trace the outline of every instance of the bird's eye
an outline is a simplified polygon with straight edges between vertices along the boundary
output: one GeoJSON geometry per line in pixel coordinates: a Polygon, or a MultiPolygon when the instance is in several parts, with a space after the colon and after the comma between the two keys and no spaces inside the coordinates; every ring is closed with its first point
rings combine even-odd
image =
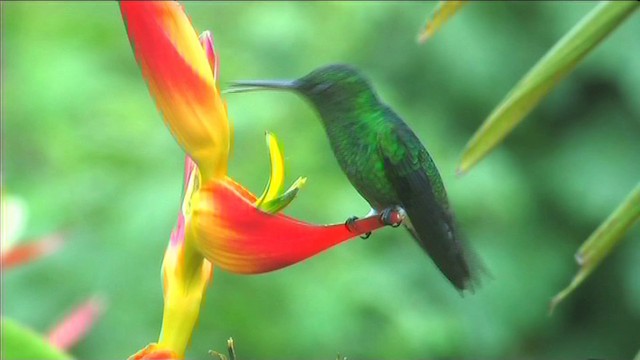
{"type": "Polygon", "coordinates": [[[333,84],[328,82],[324,82],[316,85],[312,88],[312,92],[315,93],[320,93],[325,91],[330,88],[333,84]]]}

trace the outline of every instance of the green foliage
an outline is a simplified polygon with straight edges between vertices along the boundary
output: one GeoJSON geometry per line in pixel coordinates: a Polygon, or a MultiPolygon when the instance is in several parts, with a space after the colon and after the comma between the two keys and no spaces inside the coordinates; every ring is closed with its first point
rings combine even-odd
{"type": "Polygon", "coordinates": [[[44,337],[16,322],[3,316],[1,320],[1,328],[2,342],[1,358],[7,360],[31,360],[35,359],[44,360],[67,360],[72,358],[70,356],[52,346],[44,337]]]}
{"type": "MultiPolygon", "coordinates": [[[[574,69],[581,60],[628,17],[640,4],[636,2],[612,2],[602,1],[554,46],[519,82],[489,116],[466,145],[458,172],[463,173],[467,171],[503,140],[524,117],[570,72],[574,69]]],[[[552,299],[551,310],[577,287],[597,266],[637,219],[640,214],[639,201],[635,190],[627,201],[585,242],[576,255],[581,269],[568,287],[552,299]]],[[[431,22],[436,26],[454,14],[458,8],[451,3],[447,4],[451,10],[439,10],[448,6],[439,3],[431,22]]]]}
{"type": "MultiPolygon", "coordinates": [[[[229,335],[238,342],[242,359],[333,358],[338,352],[350,359],[393,358],[632,358],[637,351],[640,322],[640,241],[625,241],[551,318],[546,316],[548,301],[574,272],[571,254],[640,179],[639,144],[640,94],[640,21],[629,21],[616,32],[545,100],[493,155],[462,179],[454,176],[459,150],[484,116],[540,55],[593,7],[592,2],[473,3],[458,14],[433,41],[418,47],[412,35],[432,5],[418,2],[361,3],[321,2],[184,2],[198,30],[212,29],[221,59],[221,84],[242,79],[298,77],[321,65],[338,62],[353,63],[372,78],[381,95],[416,130],[440,168],[459,223],[492,275],[475,294],[461,298],[402,229],[384,229],[367,240],[355,240],[286,270],[254,277],[231,275],[216,269],[188,358],[205,358],[209,349],[225,349],[229,335]]],[[[7,192],[23,197],[29,210],[25,239],[60,229],[69,231],[69,240],[59,253],[3,275],[3,314],[42,330],[55,321],[50,317],[93,292],[105,294],[111,306],[89,336],[72,351],[80,359],[122,359],[157,338],[162,314],[160,263],[180,206],[184,157],[161,120],[131,52],[116,2],[3,2],[3,174],[7,192]]],[[[349,184],[333,158],[320,122],[308,105],[292,94],[266,92],[226,97],[236,134],[230,174],[258,194],[269,177],[269,162],[263,139],[265,130],[275,132],[286,149],[287,185],[301,175],[309,179],[285,213],[316,223],[335,223],[368,213],[367,205],[349,184]]],[[[637,226],[626,236],[631,240],[640,238],[637,226]]]]}
{"type": "Polygon", "coordinates": [[[602,1],[559,41],[545,55],[516,85],[493,111],[474,135],[465,148],[458,171],[462,173],[466,172],[504,139],[545,96],[569,73],[575,68],[578,63],[608,35],[627,19],[640,3],[628,1],[612,2],[602,1]]]}
{"type": "Polygon", "coordinates": [[[561,301],[578,287],[611,251],[618,243],[626,232],[640,219],[640,182],[632,192],[606,220],[598,228],[585,242],[580,248],[576,254],[576,259],[581,268],[574,278],[569,286],[554,297],[550,305],[552,311],[557,305],[561,301]]]}

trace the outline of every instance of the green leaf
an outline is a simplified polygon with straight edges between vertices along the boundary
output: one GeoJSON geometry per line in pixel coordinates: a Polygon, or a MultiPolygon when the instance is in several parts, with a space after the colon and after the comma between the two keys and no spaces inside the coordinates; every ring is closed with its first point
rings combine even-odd
{"type": "Polygon", "coordinates": [[[418,36],[418,42],[423,43],[433,36],[450,18],[466,4],[466,1],[439,1],[435,8],[429,17],[418,36]]]}
{"type": "Polygon", "coordinates": [[[56,359],[71,359],[71,356],[52,346],[43,336],[28,328],[3,316],[1,322],[2,342],[1,358],[4,360],[16,360],[21,359],[30,360],[37,359],[41,360],[56,359]]]}
{"type": "Polygon", "coordinates": [[[550,312],[565,298],[582,283],[599,264],[611,251],[616,244],[620,241],[622,237],[640,217],[640,184],[639,182],[631,193],[622,203],[598,228],[587,240],[580,248],[576,254],[576,259],[580,269],[568,287],[563,290],[553,298],[550,304],[550,312]]]}
{"type": "Polygon", "coordinates": [[[547,53],[516,85],[493,111],[476,132],[465,147],[458,170],[459,174],[465,173],[485,156],[506,137],[513,128],[568,74],[574,69],[577,64],[609,34],[627,18],[640,4],[639,2],[619,2],[601,2],[577,24],[561,39],[547,53]]]}

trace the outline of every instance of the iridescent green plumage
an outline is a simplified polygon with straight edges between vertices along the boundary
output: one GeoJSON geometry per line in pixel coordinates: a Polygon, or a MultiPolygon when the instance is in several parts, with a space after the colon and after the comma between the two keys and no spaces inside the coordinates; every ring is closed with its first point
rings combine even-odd
{"type": "Polygon", "coordinates": [[[238,82],[233,85],[231,92],[265,89],[282,89],[295,91],[307,98],[316,108],[322,120],[333,151],[340,166],[358,192],[366,199],[374,210],[379,211],[395,206],[400,206],[407,212],[408,220],[405,224],[418,243],[428,253],[445,276],[460,290],[470,287],[472,275],[465,251],[458,236],[441,177],[432,159],[417,137],[401,118],[381,101],[369,83],[359,71],[347,65],[330,65],[314,71],[299,79],[291,81],[248,81],[238,82]]]}

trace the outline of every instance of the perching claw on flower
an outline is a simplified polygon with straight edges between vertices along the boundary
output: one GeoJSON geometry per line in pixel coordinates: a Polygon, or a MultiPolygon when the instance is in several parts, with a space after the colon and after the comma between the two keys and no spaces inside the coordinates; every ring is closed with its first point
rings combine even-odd
{"type": "Polygon", "coordinates": [[[121,1],[120,6],[129,39],[150,91],[168,127],[179,144],[186,153],[184,197],[177,224],[166,251],[163,265],[164,305],[163,324],[159,342],[138,353],[137,358],[152,358],[155,353],[170,352],[179,358],[183,357],[199,314],[206,286],[210,281],[214,265],[234,273],[253,274],[277,270],[301,261],[342,242],[402,220],[397,211],[391,221],[374,216],[358,220],[347,227],[343,223],[331,225],[314,225],[286,216],[281,212],[293,199],[307,179],[299,177],[288,190],[283,192],[283,183],[285,172],[282,151],[274,135],[266,133],[272,164],[271,176],[264,192],[259,198],[227,176],[228,157],[232,142],[232,133],[226,106],[217,83],[219,62],[214,50],[211,34],[207,31],[199,37],[178,2],[146,1],[121,1]]]}

